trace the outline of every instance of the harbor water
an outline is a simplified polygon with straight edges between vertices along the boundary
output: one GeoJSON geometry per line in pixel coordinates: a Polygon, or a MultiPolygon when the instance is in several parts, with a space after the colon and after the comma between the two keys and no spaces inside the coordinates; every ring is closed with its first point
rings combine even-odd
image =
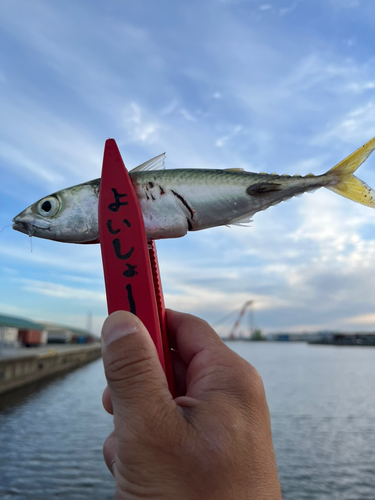
{"type": "MultiPolygon", "coordinates": [[[[230,347],[254,365],[263,377],[271,414],[276,455],[284,500],[375,500],[375,348],[361,347],[310,346],[302,343],[238,342],[229,343],[230,347]]],[[[106,414],[101,405],[101,394],[106,384],[100,359],[64,376],[32,385],[0,397],[0,499],[19,500],[83,499],[98,500],[112,499],[114,495],[113,480],[102,459],[102,443],[112,428],[112,417],[106,414]]]]}

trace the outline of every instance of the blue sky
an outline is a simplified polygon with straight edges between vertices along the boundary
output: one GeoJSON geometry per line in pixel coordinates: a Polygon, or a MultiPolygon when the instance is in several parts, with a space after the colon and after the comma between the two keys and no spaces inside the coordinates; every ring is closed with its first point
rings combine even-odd
{"type": "MultiPolygon", "coordinates": [[[[375,6],[366,0],[281,0],[269,2],[254,0],[192,0],[188,2],[143,0],[138,2],[83,0],[46,1],[4,0],[0,4],[0,228],[5,227],[18,212],[49,193],[99,176],[105,139],[114,137],[129,169],[166,150],[166,168],[244,168],[248,170],[294,174],[323,173],[375,135],[375,59],[374,52],[375,6]]],[[[199,315],[212,322],[253,298],[255,323],[265,331],[309,331],[318,329],[369,330],[375,329],[375,290],[371,282],[375,272],[375,212],[322,189],[256,214],[250,228],[218,228],[190,234],[181,239],[160,241],[157,245],[167,306],[199,315]]],[[[0,235],[0,312],[85,327],[88,311],[92,312],[95,331],[99,333],[106,309],[99,245],[69,245],[32,238],[33,251],[28,237],[7,227],[0,235]]],[[[360,168],[358,176],[375,188],[375,156],[360,168]]]]}

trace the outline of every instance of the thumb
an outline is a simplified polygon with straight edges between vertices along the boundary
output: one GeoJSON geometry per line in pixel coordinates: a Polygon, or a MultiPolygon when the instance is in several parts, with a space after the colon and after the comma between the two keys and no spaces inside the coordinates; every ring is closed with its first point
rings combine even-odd
{"type": "Polygon", "coordinates": [[[134,315],[128,312],[118,311],[112,314],[105,320],[102,330],[102,353],[105,373],[107,380],[113,406],[114,417],[124,418],[137,421],[141,418],[155,418],[164,412],[159,411],[173,401],[168,388],[167,381],[160,363],[155,346],[147,330],[141,321],[134,315]]]}

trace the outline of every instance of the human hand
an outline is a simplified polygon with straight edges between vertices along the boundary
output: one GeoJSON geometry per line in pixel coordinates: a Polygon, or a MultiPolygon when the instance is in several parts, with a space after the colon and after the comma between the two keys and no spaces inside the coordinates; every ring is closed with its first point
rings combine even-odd
{"type": "Polygon", "coordinates": [[[103,359],[108,385],[103,395],[103,404],[106,410],[114,416],[114,430],[104,442],[104,458],[116,481],[116,500],[145,499],[182,500],[281,500],[281,495],[272,442],[269,413],[261,377],[253,367],[226,346],[206,322],[193,316],[167,310],[167,327],[172,347],[176,350],[173,361],[178,395],[173,399],[151,338],[141,321],[130,313],[120,311],[108,316],[103,327],[103,359]]]}

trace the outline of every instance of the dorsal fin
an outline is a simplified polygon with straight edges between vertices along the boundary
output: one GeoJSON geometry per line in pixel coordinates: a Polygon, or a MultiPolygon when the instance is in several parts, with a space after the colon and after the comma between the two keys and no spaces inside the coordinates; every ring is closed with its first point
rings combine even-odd
{"type": "Polygon", "coordinates": [[[133,172],[131,173],[150,170],[161,170],[165,169],[164,160],[165,162],[165,153],[164,153],[160,155],[155,157],[136,167],[129,172],[133,172]]]}

